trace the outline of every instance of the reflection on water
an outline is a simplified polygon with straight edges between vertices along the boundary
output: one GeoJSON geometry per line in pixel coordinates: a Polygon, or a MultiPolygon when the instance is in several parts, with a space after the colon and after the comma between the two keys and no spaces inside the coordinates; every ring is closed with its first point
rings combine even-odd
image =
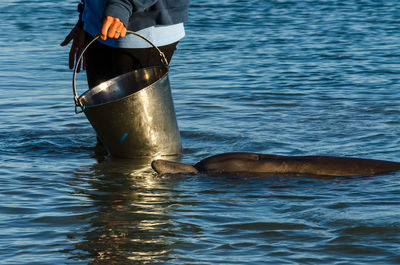
{"type": "Polygon", "coordinates": [[[90,175],[87,189],[77,191],[89,201],[92,212],[81,217],[87,220],[88,224],[85,228],[73,231],[69,236],[76,239],[81,238],[72,251],[72,259],[87,259],[91,260],[90,264],[108,264],[112,263],[125,264],[141,264],[154,263],[162,257],[166,257],[171,250],[169,237],[174,237],[174,226],[169,213],[173,207],[175,198],[173,181],[166,181],[152,173],[149,167],[151,159],[121,160],[108,158],[100,163],[93,164],[88,173],[90,175]]]}
{"type": "MultiPolygon", "coordinates": [[[[68,68],[68,50],[58,45],[76,22],[76,5],[78,1],[40,1],[0,0],[0,25],[5,32],[0,37],[0,263],[24,265],[85,264],[230,264],[400,264],[399,250],[400,174],[396,173],[368,178],[327,179],[305,178],[231,178],[217,175],[155,176],[146,161],[109,159],[98,146],[92,128],[84,115],[75,115],[71,85],[72,73],[68,68]]],[[[291,155],[340,155],[400,161],[400,78],[400,36],[398,0],[349,0],[303,1],[281,0],[194,0],[191,4],[186,36],[178,46],[169,74],[184,151],[182,162],[192,164],[212,154],[237,151],[291,155]]],[[[78,89],[85,90],[84,75],[78,75],[78,89]]]]}

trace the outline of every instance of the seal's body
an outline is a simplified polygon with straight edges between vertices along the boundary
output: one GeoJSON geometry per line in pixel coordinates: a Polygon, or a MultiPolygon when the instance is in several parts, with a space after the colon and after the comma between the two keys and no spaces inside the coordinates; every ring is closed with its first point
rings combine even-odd
{"type": "Polygon", "coordinates": [[[193,173],[197,172],[208,173],[239,174],[244,174],[249,175],[253,174],[274,175],[288,175],[293,174],[310,175],[333,176],[350,176],[371,175],[400,170],[400,163],[380,160],[355,158],[326,156],[286,156],[250,153],[225,153],[206,158],[193,165],[186,164],[163,160],[156,160],[152,162],[152,168],[159,174],[193,173]]]}

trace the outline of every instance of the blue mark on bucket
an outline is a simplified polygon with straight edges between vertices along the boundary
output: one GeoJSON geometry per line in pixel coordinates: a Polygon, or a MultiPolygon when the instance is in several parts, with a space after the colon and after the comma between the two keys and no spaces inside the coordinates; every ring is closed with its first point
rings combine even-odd
{"type": "Polygon", "coordinates": [[[129,134],[125,132],[119,140],[119,143],[121,143],[125,140],[128,135],[129,134]]]}

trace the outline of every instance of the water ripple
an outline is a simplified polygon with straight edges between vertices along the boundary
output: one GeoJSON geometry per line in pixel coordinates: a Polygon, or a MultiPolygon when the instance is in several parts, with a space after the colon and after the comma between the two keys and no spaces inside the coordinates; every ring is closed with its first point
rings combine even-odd
{"type": "MultiPolygon", "coordinates": [[[[76,2],[2,0],[0,26],[13,34],[0,34],[0,254],[3,264],[164,264],[399,264],[399,209],[400,182],[398,173],[363,178],[247,177],[198,174],[194,175],[158,176],[150,169],[148,160],[125,160],[110,158],[96,142],[94,133],[84,115],[74,115],[71,85],[72,72],[67,68],[67,49],[58,46],[76,21],[76,2]]],[[[400,161],[399,114],[400,65],[398,61],[400,34],[398,23],[400,18],[397,1],[277,0],[198,0],[191,3],[185,38],[179,45],[171,64],[171,85],[184,148],[183,162],[194,163],[207,156],[223,152],[244,151],[292,155],[322,154],[365,157],[400,161]]],[[[83,74],[78,76],[78,89],[82,92],[87,88],[83,74]]]]}

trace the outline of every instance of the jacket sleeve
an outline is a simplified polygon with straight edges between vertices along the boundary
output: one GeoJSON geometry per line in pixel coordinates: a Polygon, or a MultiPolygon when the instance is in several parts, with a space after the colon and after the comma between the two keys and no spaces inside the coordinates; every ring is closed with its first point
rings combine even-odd
{"type": "Polygon", "coordinates": [[[115,17],[120,19],[127,28],[128,25],[130,16],[131,16],[133,12],[139,11],[143,11],[145,9],[150,7],[159,1],[160,0],[109,0],[106,7],[105,11],[104,16],[110,16],[115,17]]]}

